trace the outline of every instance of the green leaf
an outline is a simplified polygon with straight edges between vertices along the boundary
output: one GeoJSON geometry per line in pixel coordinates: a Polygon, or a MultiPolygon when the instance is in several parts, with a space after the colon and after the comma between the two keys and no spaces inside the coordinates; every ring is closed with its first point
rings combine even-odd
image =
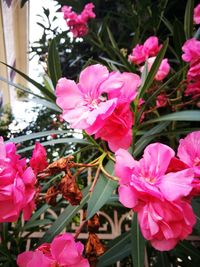
{"type": "Polygon", "coordinates": [[[140,125],[142,126],[147,125],[153,123],[163,121],[200,121],[200,111],[194,110],[189,110],[185,111],[175,112],[173,113],[161,116],[158,118],[150,120],[140,125]]]}
{"type": "Polygon", "coordinates": [[[140,86],[138,94],[138,98],[142,98],[146,90],[149,89],[153,81],[156,74],[163,59],[168,45],[168,40],[166,40],[163,45],[163,46],[159,52],[148,74],[144,83],[140,86]]]}
{"type": "MultiPolygon", "coordinates": [[[[88,202],[87,219],[90,219],[96,212],[100,210],[102,206],[106,203],[111,196],[113,192],[117,187],[117,182],[110,179],[106,177],[101,173],[99,176],[97,183],[88,202]]],[[[114,163],[111,161],[109,161],[106,166],[105,169],[111,174],[115,173],[114,172],[114,163]]]]}
{"type": "MultiPolygon", "coordinates": [[[[184,261],[188,261],[188,264],[191,264],[192,261],[194,263],[197,264],[193,266],[199,266],[200,260],[200,254],[198,249],[189,242],[187,240],[183,240],[185,241],[180,242],[173,251],[174,254],[179,258],[183,259],[184,261]],[[188,260],[188,256],[190,256],[191,260],[188,260]]],[[[187,264],[187,262],[184,263],[187,264]]]]}
{"type": "Polygon", "coordinates": [[[43,86],[39,83],[32,79],[28,76],[22,72],[11,66],[1,61],[0,62],[1,63],[5,65],[10,68],[16,72],[29,82],[35,86],[35,87],[39,89],[42,94],[50,100],[53,101],[55,101],[56,98],[54,94],[50,92],[43,86]]]}
{"type": "Polygon", "coordinates": [[[31,228],[39,226],[44,226],[52,223],[52,220],[48,219],[44,219],[42,220],[38,220],[34,221],[36,220],[30,222],[29,220],[21,229],[21,231],[25,231],[30,229],[31,228]]]}
{"type": "Polygon", "coordinates": [[[131,228],[131,248],[133,263],[134,267],[142,267],[144,266],[145,250],[145,240],[142,235],[140,230],[138,221],[137,216],[137,214],[134,214],[133,217],[131,228]]]}
{"type": "Polygon", "coordinates": [[[113,240],[108,244],[109,248],[99,259],[99,261],[97,265],[97,267],[101,267],[110,266],[118,261],[123,259],[131,254],[131,236],[130,231],[121,235],[113,240]]]}
{"type": "Polygon", "coordinates": [[[168,86],[169,86],[169,84],[173,82],[180,77],[187,68],[187,66],[185,66],[182,68],[171,77],[163,84],[154,92],[151,94],[142,106],[141,110],[138,115],[136,119],[137,119],[136,122],[138,125],[138,121],[139,122],[142,115],[142,114],[147,107],[148,109],[149,104],[155,99],[158,94],[168,86]]]}
{"type": "Polygon", "coordinates": [[[47,107],[47,108],[55,111],[61,113],[62,111],[57,105],[52,102],[48,101],[44,99],[34,98],[33,98],[30,100],[40,105],[47,107]]]}
{"type": "Polygon", "coordinates": [[[37,94],[33,93],[30,89],[26,88],[23,86],[19,84],[17,84],[2,77],[0,77],[0,80],[20,90],[27,93],[39,98],[44,99],[46,98],[44,97],[43,97],[37,94]]]}
{"type": "Polygon", "coordinates": [[[193,18],[194,4],[194,0],[188,0],[187,3],[185,11],[184,22],[184,29],[186,37],[186,39],[188,39],[192,37],[193,35],[193,18]]]}
{"type": "Polygon", "coordinates": [[[38,246],[46,242],[51,242],[55,235],[59,234],[71,221],[72,219],[83,206],[85,205],[89,198],[89,187],[87,187],[82,191],[83,197],[83,198],[80,204],[81,205],[75,206],[68,205],[66,209],[61,213],[57,219],[47,231],[44,235],[40,240],[38,246]]]}
{"type": "Polygon", "coordinates": [[[154,127],[150,130],[145,133],[136,143],[135,145],[135,149],[133,153],[134,158],[135,157],[138,156],[141,152],[154,138],[154,134],[156,134],[162,132],[169,124],[169,122],[162,122],[154,127]]]}
{"type": "MultiPolygon", "coordinates": [[[[48,141],[40,143],[44,146],[59,144],[66,144],[75,143],[88,144],[92,144],[87,141],[82,139],[72,138],[62,138],[58,139],[55,139],[48,141]]],[[[27,151],[32,150],[34,149],[34,145],[32,146],[30,146],[23,149],[18,150],[18,153],[22,153],[27,151]]]]}
{"type": "Polygon", "coordinates": [[[48,71],[51,79],[54,86],[55,88],[57,83],[57,82],[59,78],[61,78],[62,75],[60,61],[59,54],[56,46],[56,42],[55,39],[53,39],[50,44],[48,54],[48,71]]]}
{"type": "Polygon", "coordinates": [[[60,135],[67,134],[70,132],[67,130],[53,130],[49,131],[46,131],[34,133],[28,135],[24,135],[17,137],[9,139],[11,140],[6,141],[6,143],[9,142],[19,143],[30,140],[39,138],[47,136],[50,136],[52,134],[58,134],[60,135]]]}
{"type": "Polygon", "coordinates": [[[29,220],[26,224],[28,224],[30,222],[34,221],[49,208],[51,207],[47,204],[44,204],[42,207],[37,210],[33,214],[29,220]]]}

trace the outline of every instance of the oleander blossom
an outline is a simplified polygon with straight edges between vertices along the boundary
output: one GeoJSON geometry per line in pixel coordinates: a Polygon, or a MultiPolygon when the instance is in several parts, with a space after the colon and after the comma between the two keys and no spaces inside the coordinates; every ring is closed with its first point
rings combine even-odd
{"type": "Polygon", "coordinates": [[[194,11],[194,15],[193,19],[195,24],[200,24],[200,4],[199,4],[195,7],[194,11]]]}
{"type": "Polygon", "coordinates": [[[19,267],[33,267],[37,266],[46,267],[50,267],[54,266],[61,267],[90,267],[88,260],[82,256],[84,248],[83,244],[80,242],[76,242],[72,234],[66,233],[58,235],[54,238],[51,244],[47,243],[43,244],[34,251],[30,251],[24,252],[18,255],[17,259],[17,263],[19,267]]]}
{"type": "MultiPolygon", "coordinates": [[[[166,59],[163,59],[156,74],[154,78],[154,80],[161,81],[168,75],[170,70],[170,66],[168,62],[168,59],[164,58],[166,59]]],[[[151,68],[156,58],[157,57],[152,57],[147,59],[147,66],[149,72],[151,68]]],[[[143,73],[144,67],[143,65],[140,69],[141,73],[142,71],[143,73]]]]}
{"type": "Polygon", "coordinates": [[[119,195],[119,200],[124,206],[132,209],[136,212],[138,212],[140,225],[142,232],[146,239],[150,240],[152,246],[159,250],[170,250],[176,245],[178,241],[184,239],[187,235],[191,233],[195,220],[190,206],[185,199],[189,196],[193,188],[194,174],[193,169],[189,168],[175,172],[168,172],[168,168],[172,159],[174,158],[175,152],[169,147],[160,143],[154,143],[145,148],[142,159],[138,161],[134,160],[130,154],[126,150],[120,149],[116,152],[116,158],[115,173],[120,178],[119,195]],[[179,231],[176,226],[180,224],[185,231],[179,231]],[[186,214],[181,213],[186,210],[186,214]],[[182,214],[180,218],[177,214],[182,214]],[[188,221],[188,217],[192,219],[188,221]],[[166,212],[170,209],[169,213],[166,212]]]}
{"type": "Polygon", "coordinates": [[[30,160],[30,166],[33,170],[36,176],[39,172],[43,171],[48,165],[47,158],[47,156],[46,149],[38,142],[36,142],[32,155],[31,159],[30,160]]]}
{"type": "Polygon", "coordinates": [[[0,222],[12,222],[16,221],[19,217],[21,212],[23,212],[24,219],[27,220],[29,219],[35,207],[34,200],[35,190],[34,186],[36,182],[36,178],[34,173],[31,167],[26,167],[26,159],[21,159],[19,155],[16,152],[16,147],[14,143],[9,143],[5,144],[2,137],[0,137],[0,222]]]}
{"type": "Polygon", "coordinates": [[[72,7],[67,6],[63,6],[62,9],[63,14],[64,12],[64,18],[66,21],[67,25],[70,29],[73,35],[73,37],[80,37],[86,35],[88,31],[88,25],[87,27],[88,20],[96,17],[95,13],[93,11],[94,7],[93,3],[90,3],[86,4],[83,10],[80,14],[75,13],[77,12],[72,11],[72,7]]]}
{"type": "Polygon", "coordinates": [[[199,61],[200,55],[200,41],[199,41],[194,38],[193,38],[186,41],[182,48],[183,52],[182,59],[190,64],[190,67],[187,74],[187,87],[184,93],[185,93],[186,96],[191,95],[192,95],[193,98],[199,98],[200,96],[200,59],[199,61]]]}
{"type": "Polygon", "coordinates": [[[157,37],[155,36],[151,36],[145,41],[143,45],[141,45],[137,44],[133,49],[131,54],[130,54],[128,58],[130,62],[132,62],[135,64],[140,64],[146,61],[147,58],[156,56],[162,46],[163,45],[159,45],[159,41],[157,37]]]}
{"type": "Polygon", "coordinates": [[[95,134],[96,139],[100,137],[108,142],[110,148],[114,151],[121,147],[128,148],[131,142],[131,128],[133,124],[133,120],[129,105],[132,100],[134,100],[137,94],[137,89],[141,82],[140,78],[137,74],[129,73],[109,72],[106,67],[96,64],[86,68],[81,72],[78,84],[71,80],[63,78],[59,80],[56,89],[57,103],[63,110],[63,119],[70,123],[72,128],[83,129],[90,135],[95,134]],[[119,128],[119,124],[123,127],[117,131],[111,130],[119,128]]]}
{"type": "Polygon", "coordinates": [[[196,131],[189,134],[183,139],[180,139],[178,149],[177,155],[181,161],[187,164],[188,168],[192,168],[194,170],[195,176],[200,178],[200,131],[196,131]]]}

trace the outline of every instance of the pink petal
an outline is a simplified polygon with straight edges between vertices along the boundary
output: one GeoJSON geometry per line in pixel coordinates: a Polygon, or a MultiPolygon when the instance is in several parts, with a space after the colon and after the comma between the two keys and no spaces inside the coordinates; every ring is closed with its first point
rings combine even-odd
{"type": "Polygon", "coordinates": [[[62,109],[66,110],[75,108],[81,101],[83,101],[82,95],[78,87],[74,81],[65,78],[60,78],[56,87],[56,94],[57,98],[56,102],[62,109]]]}
{"type": "Polygon", "coordinates": [[[159,177],[163,175],[166,171],[170,162],[172,157],[174,157],[175,153],[171,148],[163,144],[159,143],[155,143],[147,146],[144,151],[143,157],[143,161],[140,162],[144,165],[143,168],[147,170],[150,177],[159,177]]]}
{"type": "Polygon", "coordinates": [[[188,196],[192,189],[193,188],[192,184],[193,178],[194,180],[193,170],[191,169],[188,169],[174,173],[169,173],[164,176],[160,180],[159,188],[167,200],[172,201],[176,200],[184,196],[188,196]]]}
{"type": "Polygon", "coordinates": [[[132,169],[137,165],[137,163],[130,154],[129,152],[123,149],[118,149],[115,154],[116,158],[115,171],[115,175],[119,177],[120,179],[120,184],[126,184],[130,182],[132,173],[132,169]]]}
{"type": "Polygon", "coordinates": [[[81,89],[82,93],[89,96],[93,99],[98,98],[100,94],[99,89],[99,87],[103,81],[105,81],[109,76],[109,72],[105,66],[98,64],[94,65],[87,67],[80,73],[80,75],[78,87],[81,89]]]}
{"type": "Polygon", "coordinates": [[[125,207],[130,208],[134,208],[138,203],[138,199],[134,191],[135,190],[130,188],[132,187],[124,185],[120,185],[119,190],[118,188],[119,196],[119,200],[125,207]]]}
{"type": "Polygon", "coordinates": [[[179,240],[178,240],[174,238],[170,239],[166,240],[167,239],[161,240],[155,240],[157,239],[151,240],[151,245],[156,249],[160,251],[168,251],[174,248],[179,240]]]}

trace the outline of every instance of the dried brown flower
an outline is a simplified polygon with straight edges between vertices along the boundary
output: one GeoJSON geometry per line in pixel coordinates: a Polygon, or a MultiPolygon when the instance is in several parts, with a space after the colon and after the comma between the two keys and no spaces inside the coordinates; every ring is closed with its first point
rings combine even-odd
{"type": "Polygon", "coordinates": [[[56,187],[57,186],[53,186],[49,188],[46,193],[45,198],[47,204],[54,206],[56,205],[56,199],[59,192],[56,187]]]}
{"type": "Polygon", "coordinates": [[[88,225],[87,223],[88,231],[91,232],[97,232],[100,226],[100,223],[98,214],[96,214],[89,220],[88,221],[88,225]]]}
{"type": "Polygon", "coordinates": [[[64,198],[65,199],[70,202],[71,205],[78,205],[82,199],[82,193],[79,188],[74,177],[72,176],[70,172],[69,171],[61,181],[59,185],[59,189],[64,198]]]}
{"type": "Polygon", "coordinates": [[[85,245],[86,252],[85,252],[88,259],[92,267],[96,266],[97,260],[98,260],[97,257],[98,257],[104,253],[106,249],[104,245],[103,245],[98,237],[95,233],[89,233],[89,237],[87,241],[86,246],[85,245]]]}

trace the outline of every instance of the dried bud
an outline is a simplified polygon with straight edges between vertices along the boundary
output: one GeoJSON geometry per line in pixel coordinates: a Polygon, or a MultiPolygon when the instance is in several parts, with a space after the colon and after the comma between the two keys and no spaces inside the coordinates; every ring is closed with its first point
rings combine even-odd
{"type": "Polygon", "coordinates": [[[38,183],[35,188],[36,188],[36,192],[34,198],[36,204],[37,204],[41,201],[39,201],[39,196],[41,191],[41,187],[38,183]]]}
{"type": "Polygon", "coordinates": [[[89,220],[88,221],[88,226],[87,224],[88,228],[88,231],[91,232],[97,232],[100,226],[99,216],[96,214],[89,220]]]}
{"type": "Polygon", "coordinates": [[[50,205],[55,206],[56,204],[56,199],[59,192],[55,186],[50,187],[47,191],[47,192],[45,196],[46,203],[50,205]]]}
{"type": "Polygon", "coordinates": [[[59,185],[60,192],[61,192],[64,198],[65,199],[70,202],[71,205],[78,205],[82,199],[82,194],[73,176],[68,172],[68,173],[61,181],[59,185]]]}
{"type": "Polygon", "coordinates": [[[96,266],[97,261],[97,257],[98,257],[104,253],[106,249],[104,245],[103,245],[98,237],[95,233],[89,233],[89,237],[86,244],[85,249],[86,247],[86,255],[91,265],[92,266],[96,266]]]}
{"type": "Polygon", "coordinates": [[[73,168],[74,162],[71,160],[73,160],[73,156],[69,155],[69,156],[65,158],[61,158],[58,160],[54,162],[49,165],[48,166],[43,172],[39,173],[37,177],[40,179],[43,179],[52,175],[54,175],[60,173],[62,171],[69,170],[72,166],[73,168]]]}

